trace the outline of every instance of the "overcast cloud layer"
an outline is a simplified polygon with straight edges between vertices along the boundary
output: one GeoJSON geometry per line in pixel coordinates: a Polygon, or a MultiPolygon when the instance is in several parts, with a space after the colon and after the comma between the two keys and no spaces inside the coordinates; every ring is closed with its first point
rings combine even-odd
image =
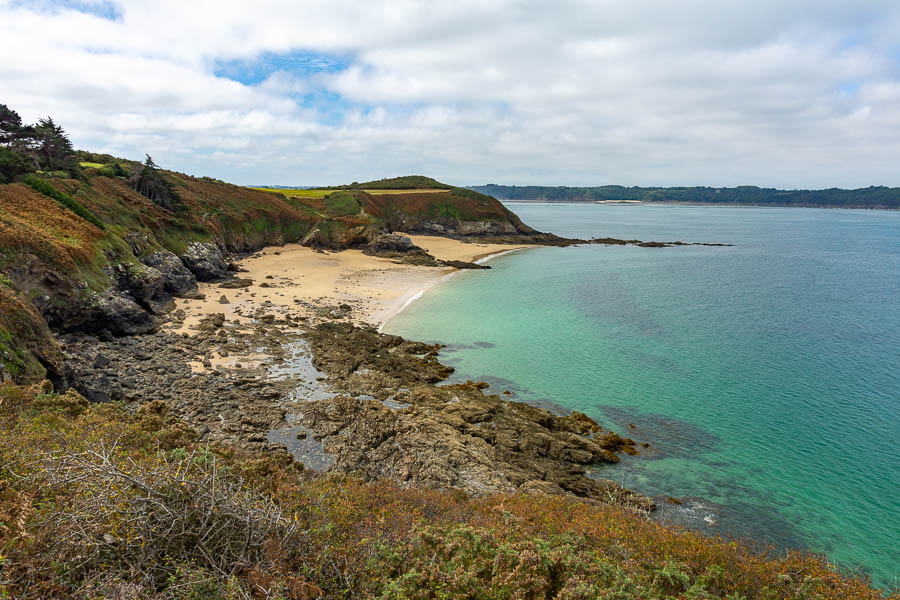
{"type": "Polygon", "coordinates": [[[712,0],[472,1],[265,1],[138,0],[41,2],[0,0],[0,99],[30,121],[50,114],[67,129],[77,147],[133,158],[149,153],[166,168],[248,184],[333,184],[412,173],[427,174],[455,184],[644,185],[754,185],[809,188],[900,184],[900,4],[894,0],[757,0],[753,2],[712,0]]]}

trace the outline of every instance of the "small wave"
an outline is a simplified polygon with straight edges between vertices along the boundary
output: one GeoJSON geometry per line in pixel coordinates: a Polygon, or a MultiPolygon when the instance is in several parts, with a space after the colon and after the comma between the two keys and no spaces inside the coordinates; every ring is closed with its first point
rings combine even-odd
{"type": "Polygon", "coordinates": [[[509,250],[500,252],[488,255],[474,261],[475,264],[482,264],[491,260],[492,259],[515,252],[521,250],[521,248],[516,248],[509,250]]]}

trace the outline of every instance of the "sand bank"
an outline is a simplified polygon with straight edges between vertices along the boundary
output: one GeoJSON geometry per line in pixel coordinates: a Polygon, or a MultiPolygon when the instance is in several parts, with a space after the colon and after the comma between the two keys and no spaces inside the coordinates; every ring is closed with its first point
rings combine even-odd
{"type": "MultiPolygon", "coordinates": [[[[347,250],[336,253],[323,253],[298,245],[267,248],[241,261],[240,265],[246,272],[237,273],[238,277],[253,280],[249,287],[238,289],[221,288],[219,284],[200,284],[200,292],[205,295],[205,299],[177,299],[177,308],[185,311],[186,317],[177,330],[190,333],[204,316],[222,312],[228,320],[234,322],[249,321],[260,307],[286,315],[316,319],[348,305],[347,318],[353,322],[380,325],[388,318],[455,269],[404,265],[391,260],[364,255],[360,250],[347,250]]],[[[409,236],[415,244],[422,247],[437,258],[447,260],[474,261],[496,254],[527,247],[522,245],[466,243],[451,239],[428,236],[409,236]]]]}

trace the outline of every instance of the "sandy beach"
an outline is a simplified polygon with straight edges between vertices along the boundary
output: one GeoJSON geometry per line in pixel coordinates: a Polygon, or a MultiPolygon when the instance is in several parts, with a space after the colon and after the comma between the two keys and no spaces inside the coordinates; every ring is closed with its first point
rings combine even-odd
{"type": "MultiPolygon", "coordinates": [[[[353,322],[380,326],[391,316],[456,269],[406,265],[387,259],[364,255],[360,250],[347,250],[335,253],[322,253],[293,243],[282,247],[269,247],[241,261],[242,271],[236,277],[253,280],[246,288],[228,289],[216,283],[202,283],[198,288],[204,299],[177,299],[177,309],[185,311],[185,317],[175,330],[192,334],[202,318],[210,314],[221,313],[231,322],[249,322],[260,308],[297,318],[315,319],[344,306],[350,307],[346,318],[353,322]]],[[[467,261],[476,261],[497,254],[529,247],[524,245],[466,243],[451,239],[431,236],[409,236],[413,242],[439,259],[467,261]]]]}

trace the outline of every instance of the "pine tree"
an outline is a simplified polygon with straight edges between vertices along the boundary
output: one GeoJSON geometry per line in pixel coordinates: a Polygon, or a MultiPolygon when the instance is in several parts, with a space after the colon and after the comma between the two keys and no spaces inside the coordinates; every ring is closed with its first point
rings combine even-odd
{"type": "Polygon", "coordinates": [[[6,148],[10,147],[20,134],[22,129],[22,121],[17,112],[9,108],[4,104],[0,104],[0,144],[3,144],[6,148]]]}
{"type": "Polygon", "coordinates": [[[39,163],[48,170],[54,170],[65,167],[66,159],[73,151],[73,146],[63,128],[55,124],[50,116],[45,119],[40,119],[34,128],[37,145],[37,151],[39,155],[39,163]]]}

